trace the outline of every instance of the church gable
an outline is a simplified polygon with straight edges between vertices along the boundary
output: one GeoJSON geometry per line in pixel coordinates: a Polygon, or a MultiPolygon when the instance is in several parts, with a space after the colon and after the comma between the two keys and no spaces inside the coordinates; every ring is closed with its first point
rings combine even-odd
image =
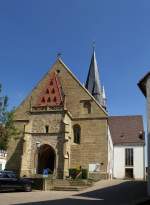
{"type": "Polygon", "coordinates": [[[62,89],[65,96],[65,105],[66,107],[74,117],[106,117],[107,115],[106,111],[99,105],[91,94],[86,90],[72,73],[63,62],[59,59],[56,62],[49,71],[27,97],[16,110],[15,115],[15,119],[18,120],[28,120],[29,116],[28,112],[30,111],[32,107],[41,106],[58,106],[63,105],[63,98],[62,89]],[[85,101],[87,104],[87,102],[91,104],[91,113],[90,113],[83,112],[86,110],[85,101]]]}

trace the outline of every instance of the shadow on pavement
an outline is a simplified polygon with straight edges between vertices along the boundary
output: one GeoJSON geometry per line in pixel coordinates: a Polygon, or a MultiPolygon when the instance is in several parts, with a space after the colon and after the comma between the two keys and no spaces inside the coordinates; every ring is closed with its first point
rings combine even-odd
{"type": "Polygon", "coordinates": [[[39,202],[23,203],[19,205],[60,205],[58,204],[65,205],[114,205],[127,204],[127,205],[131,204],[135,204],[141,199],[146,197],[147,195],[146,186],[146,182],[140,181],[127,181],[129,182],[124,182],[120,184],[109,187],[104,188],[91,191],[80,194],[74,195],[68,198],[55,200],[43,201],[39,202]]]}

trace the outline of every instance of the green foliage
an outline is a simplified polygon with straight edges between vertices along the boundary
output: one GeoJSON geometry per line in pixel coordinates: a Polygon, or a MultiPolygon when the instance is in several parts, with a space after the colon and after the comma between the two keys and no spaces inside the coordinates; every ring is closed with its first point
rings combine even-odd
{"type": "MultiPolygon", "coordinates": [[[[3,106],[1,106],[0,111],[0,149],[7,150],[9,140],[13,137],[15,138],[17,137],[19,133],[17,129],[15,128],[13,119],[14,117],[14,108],[12,111],[8,112],[7,109],[8,97],[6,96],[1,98],[3,98],[3,106]]],[[[0,86],[0,93],[2,89],[1,83],[0,86]]]]}
{"type": "Polygon", "coordinates": [[[69,169],[69,177],[71,177],[73,179],[87,179],[88,177],[88,173],[87,169],[80,169],[82,170],[78,169],[73,168],[69,169]]]}
{"type": "Polygon", "coordinates": [[[14,110],[10,112],[7,112],[6,115],[5,124],[1,124],[0,127],[0,149],[7,150],[9,140],[12,138],[16,139],[19,133],[19,131],[15,128],[13,120],[14,112],[14,110]]]}
{"type": "Polygon", "coordinates": [[[87,179],[88,177],[88,170],[86,169],[82,169],[82,179],[87,179]]]}
{"type": "MultiPolygon", "coordinates": [[[[0,97],[0,123],[5,124],[7,115],[7,109],[8,97],[6,96],[2,96],[4,97],[0,97]]],[[[0,83],[0,94],[2,91],[2,86],[0,83]]]]}
{"type": "Polygon", "coordinates": [[[2,125],[0,125],[0,149],[2,150],[6,150],[7,148],[8,140],[7,140],[5,127],[2,125]]]}
{"type": "Polygon", "coordinates": [[[74,168],[70,168],[69,171],[69,177],[72,177],[70,178],[75,179],[78,174],[79,174],[80,170],[74,168]]]}

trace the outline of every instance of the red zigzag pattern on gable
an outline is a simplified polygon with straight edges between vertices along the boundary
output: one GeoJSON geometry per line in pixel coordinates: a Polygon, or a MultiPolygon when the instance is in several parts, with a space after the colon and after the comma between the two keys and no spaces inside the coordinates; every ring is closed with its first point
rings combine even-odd
{"type": "Polygon", "coordinates": [[[61,86],[60,82],[57,76],[56,72],[54,72],[50,74],[49,77],[48,83],[46,85],[44,89],[41,93],[37,101],[36,106],[59,106],[63,105],[63,97],[62,93],[61,86]]]}

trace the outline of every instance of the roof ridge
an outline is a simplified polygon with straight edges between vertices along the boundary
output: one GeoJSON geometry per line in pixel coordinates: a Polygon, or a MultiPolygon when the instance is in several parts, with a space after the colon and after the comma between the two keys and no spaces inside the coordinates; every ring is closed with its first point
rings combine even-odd
{"type": "Polygon", "coordinates": [[[122,117],[143,117],[143,116],[139,114],[140,115],[116,115],[108,116],[108,118],[122,117]]]}

